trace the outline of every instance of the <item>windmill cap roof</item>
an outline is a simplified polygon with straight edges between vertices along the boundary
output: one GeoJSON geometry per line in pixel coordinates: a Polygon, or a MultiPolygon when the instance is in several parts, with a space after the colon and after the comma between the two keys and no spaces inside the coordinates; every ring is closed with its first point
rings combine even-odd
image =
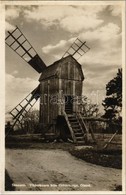
{"type": "Polygon", "coordinates": [[[42,73],[39,79],[39,81],[47,79],[51,77],[58,77],[58,68],[62,63],[66,64],[65,63],[69,62],[69,60],[73,61],[77,63],[79,69],[80,69],[82,76],[82,80],[84,80],[84,76],[82,71],[81,64],[78,63],[76,59],[74,59],[70,54],[69,56],[59,59],[61,60],[56,61],[52,64],[47,67],[42,73]]]}

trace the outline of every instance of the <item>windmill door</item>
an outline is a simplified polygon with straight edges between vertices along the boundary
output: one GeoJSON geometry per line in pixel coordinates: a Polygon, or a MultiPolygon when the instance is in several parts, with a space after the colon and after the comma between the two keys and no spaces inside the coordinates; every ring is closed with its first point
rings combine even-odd
{"type": "Polygon", "coordinates": [[[67,114],[71,114],[73,111],[73,100],[72,96],[65,96],[65,111],[67,114]]]}

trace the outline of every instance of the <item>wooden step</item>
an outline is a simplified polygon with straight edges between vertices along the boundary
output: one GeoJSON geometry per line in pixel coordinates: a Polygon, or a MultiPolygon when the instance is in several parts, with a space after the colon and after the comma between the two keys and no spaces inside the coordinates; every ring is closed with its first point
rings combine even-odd
{"type": "Polygon", "coordinates": [[[77,133],[81,132],[82,134],[82,130],[79,128],[81,127],[77,128],[73,128],[75,134],[76,133],[79,132],[77,133]]]}
{"type": "Polygon", "coordinates": [[[71,124],[71,127],[75,128],[76,130],[76,128],[81,129],[79,124],[71,124]]]}
{"type": "Polygon", "coordinates": [[[84,145],[86,143],[83,141],[77,141],[77,143],[75,144],[80,145],[84,145]]]}
{"type": "Polygon", "coordinates": [[[78,137],[76,136],[80,137],[84,135],[83,134],[81,131],[81,133],[75,132],[75,136],[78,137]]]}
{"type": "Polygon", "coordinates": [[[76,136],[76,139],[80,140],[78,139],[84,139],[83,135],[79,136],[76,136]]]}
{"type": "Polygon", "coordinates": [[[77,118],[73,116],[74,117],[69,116],[68,119],[71,120],[76,120],[77,122],[77,118]]]}
{"type": "Polygon", "coordinates": [[[75,118],[76,118],[76,115],[72,113],[67,115],[68,117],[68,119],[75,118]]]}
{"type": "Polygon", "coordinates": [[[70,110],[69,112],[65,112],[68,114],[71,114],[70,110]]]}
{"type": "Polygon", "coordinates": [[[78,125],[80,124],[76,121],[77,122],[71,122],[70,120],[71,125],[78,125]]]}
{"type": "Polygon", "coordinates": [[[78,143],[79,142],[83,142],[84,144],[84,138],[78,138],[80,139],[76,138],[76,142],[78,143]]]}
{"type": "Polygon", "coordinates": [[[75,113],[71,113],[73,114],[68,115],[68,118],[76,118],[76,114],[75,113]]]}
{"type": "Polygon", "coordinates": [[[77,130],[73,130],[74,134],[82,134],[83,135],[82,131],[80,130],[75,131],[77,130]]]}
{"type": "Polygon", "coordinates": [[[71,125],[72,129],[76,131],[77,130],[81,130],[79,125],[73,125],[75,126],[71,125]]]}
{"type": "Polygon", "coordinates": [[[76,141],[84,141],[84,137],[76,137],[76,141]]]}
{"type": "Polygon", "coordinates": [[[70,118],[69,121],[72,122],[77,121],[77,119],[75,118],[70,118]]]}

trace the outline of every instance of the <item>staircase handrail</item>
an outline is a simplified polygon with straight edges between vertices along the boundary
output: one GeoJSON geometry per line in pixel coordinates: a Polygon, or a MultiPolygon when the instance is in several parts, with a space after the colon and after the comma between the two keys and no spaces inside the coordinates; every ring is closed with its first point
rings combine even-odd
{"type": "Polygon", "coordinates": [[[65,111],[63,109],[62,112],[64,116],[70,131],[72,137],[74,142],[76,142],[76,140],[73,130],[71,126],[67,115],[65,111]]]}
{"type": "MultiPolygon", "coordinates": [[[[83,119],[82,114],[81,112],[77,112],[77,114],[81,120],[82,124],[86,131],[86,135],[87,133],[88,135],[89,131],[83,119]]],[[[84,130],[83,131],[85,134],[84,130]]]]}
{"type": "MultiPolygon", "coordinates": [[[[94,141],[95,142],[97,142],[95,137],[91,123],[90,122],[90,127],[89,127],[92,138],[94,141]]],[[[84,120],[87,121],[86,120],[86,116],[85,119],[84,118],[85,117],[82,117],[84,122],[84,120]]],[[[89,130],[88,131],[89,133],[89,130]]]]}

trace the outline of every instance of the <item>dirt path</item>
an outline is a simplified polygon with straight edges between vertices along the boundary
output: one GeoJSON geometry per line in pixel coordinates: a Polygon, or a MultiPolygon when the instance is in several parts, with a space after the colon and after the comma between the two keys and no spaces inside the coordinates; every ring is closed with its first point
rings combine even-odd
{"type": "Polygon", "coordinates": [[[30,190],[37,191],[41,190],[42,191],[66,191],[64,190],[71,191],[109,191],[114,189],[114,185],[121,185],[121,170],[94,165],[78,159],[68,153],[68,152],[60,150],[35,150],[37,149],[29,150],[25,150],[17,149],[19,150],[10,149],[6,149],[6,169],[10,177],[14,183],[15,190],[25,191],[30,190]]]}

